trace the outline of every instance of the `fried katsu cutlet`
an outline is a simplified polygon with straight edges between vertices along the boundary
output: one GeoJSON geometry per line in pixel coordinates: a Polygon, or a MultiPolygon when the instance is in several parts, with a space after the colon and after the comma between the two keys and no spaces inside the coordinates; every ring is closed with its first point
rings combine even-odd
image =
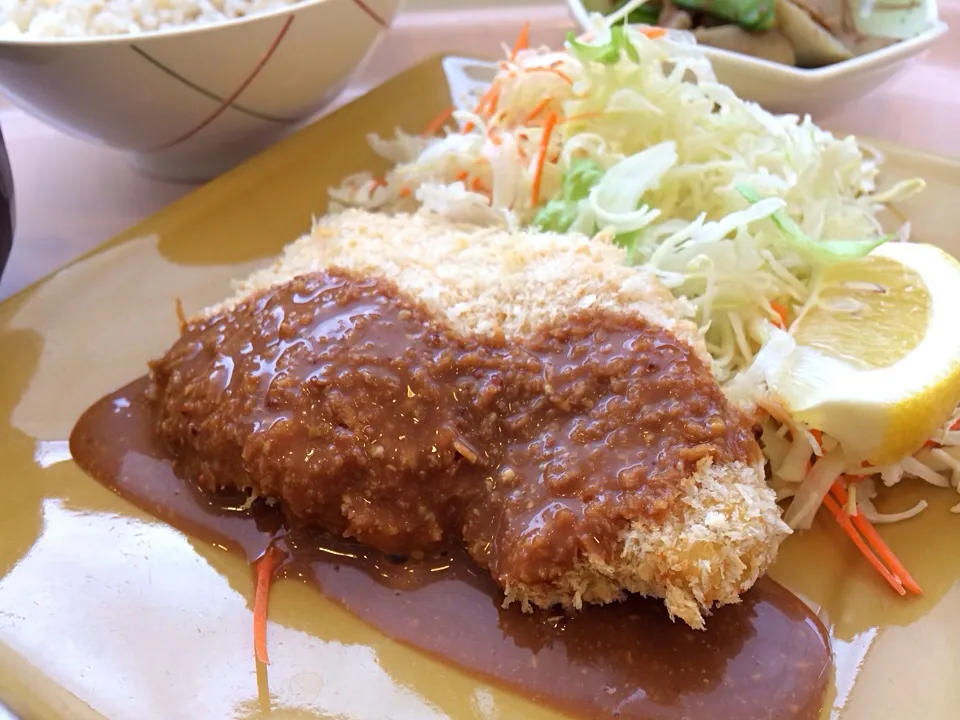
{"type": "Polygon", "coordinates": [[[206,489],[236,488],[278,500],[291,523],[312,524],[392,554],[432,549],[459,541],[505,591],[505,600],[525,607],[612,602],[631,592],[663,598],[671,614],[700,629],[711,607],[736,601],[772,563],[781,540],[789,533],[763,477],[763,459],[748,422],[727,400],[711,374],[709,357],[695,327],[681,317],[676,300],[651,276],[626,265],[622,250],[603,240],[573,235],[466,228],[424,214],[391,216],[349,211],[320,220],[311,234],[288,246],[277,263],[239,283],[236,296],[190,320],[174,346],[151,366],[152,393],[158,409],[158,431],[177,459],[178,470],[206,489]]]}

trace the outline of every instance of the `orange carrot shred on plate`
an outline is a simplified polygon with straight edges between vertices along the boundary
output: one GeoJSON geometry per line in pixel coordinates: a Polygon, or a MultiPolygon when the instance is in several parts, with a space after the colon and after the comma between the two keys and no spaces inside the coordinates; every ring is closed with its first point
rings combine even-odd
{"type": "Polygon", "coordinates": [[[896,592],[903,596],[907,592],[902,583],[900,578],[893,574],[873,552],[858,532],[850,518],[843,509],[831,495],[824,496],[823,504],[833,516],[837,522],[859,550],[896,592]]]}
{"type": "MultiPolygon", "coordinates": [[[[480,99],[474,109],[474,113],[479,115],[487,111],[492,115],[495,111],[499,97],[499,86],[495,81],[489,87],[480,99]]],[[[464,127],[464,134],[471,132],[475,127],[474,122],[468,122],[464,127]]]]}
{"type": "Polygon", "coordinates": [[[254,620],[254,648],[256,659],[265,665],[269,664],[266,639],[268,600],[277,550],[272,545],[256,563],[256,583],[253,612],[254,620]]]}
{"type": "Polygon", "coordinates": [[[487,110],[492,114],[496,106],[499,95],[499,85],[496,83],[492,83],[480,99],[474,109],[475,113],[479,114],[487,110]]]}
{"type": "Polygon", "coordinates": [[[469,175],[468,171],[465,170],[458,172],[455,178],[458,181],[465,182],[469,175]]]}
{"type": "Polygon", "coordinates": [[[568,84],[573,85],[574,81],[571,77],[562,71],[556,68],[547,66],[540,66],[538,67],[527,68],[527,72],[546,72],[554,74],[563,80],[568,84]]]}
{"type": "Polygon", "coordinates": [[[527,115],[523,120],[523,124],[526,125],[539,116],[550,103],[552,99],[551,97],[544,97],[537,104],[527,115]]]}
{"type": "Polygon", "coordinates": [[[486,137],[493,145],[498,146],[503,142],[495,126],[495,123],[503,121],[505,114],[502,110],[493,117],[487,125],[486,132],[486,137]]]}
{"type": "Polygon", "coordinates": [[[667,32],[664,28],[652,26],[646,26],[641,28],[640,27],[640,32],[650,39],[657,39],[667,34],[667,32]]]}
{"type": "Polygon", "coordinates": [[[531,207],[536,207],[539,202],[540,196],[540,191],[544,166],[549,149],[549,145],[552,133],[557,121],[557,115],[551,111],[547,117],[542,136],[532,183],[531,194],[531,207]]]}
{"type": "Polygon", "coordinates": [[[484,194],[489,194],[489,190],[485,186],[482,180],[478,177],[474,177],[471,183],[471,191],[484,194]]]}
{"type": "MultiPolygon", "coordinates": [[[[919,585],[912,577],[903,564],[882,538],[874,527],[859,511],[857,514],[848,516],[865,541],[900,580],[906,589],[918,595],[922,595],[923,591],[919,585]]],[[[831,488],[831,493],[841,506],[846,506],[850,500],[848,494],[841,483],[835,482],[831,488]]]]}
{"type": "Polygon", "coordinates": [[[524,22],[518,35],[511,53],[510,60],[513,61],[521,51],[529,48],[529,40],[530,22],[524,22]]]}
{"type": "Polygon", "coordinates": [[[407,198],[411,197],[413,193],[411,189],[407,187],[401,187],[398,192],[399,198],[407,198]]]}
{"type": "Polygon", "coordinates": [[[784,329],[789,326],[788,317],[788,309],[783,305],[777,302],[773,301],[770,304],[770,308],[776,313],[779,319],[779,323],[775,323],[779,328],[784,329]]]}
{"type": "Polygon", "coordinates": [[[431,121],[423,133],[423,137],[429,137],[435,135],[451,117],[454,111],[454,106],[452,105],[446,108],[431,121]]]}

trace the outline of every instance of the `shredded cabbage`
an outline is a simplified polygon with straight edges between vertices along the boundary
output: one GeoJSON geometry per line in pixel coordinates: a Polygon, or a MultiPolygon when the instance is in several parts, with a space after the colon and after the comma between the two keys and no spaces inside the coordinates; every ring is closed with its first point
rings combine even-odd
{"type": "MultiPolygon", "coordinates": [[[[779,330],[776,307],[801,308],[809,299],[815,274],[826,264],[865,255],[882,242],[908,240],[909,225],[893,236],[883,234],[878,211],[923,189],[923,182],[914,178],[883,189],[877,186],[881,155],[850,137],[836,137],[804,117],[771,114],[720,84],[691,34],[672,30],[662,35],[616,24],[623,13],[592,17],[592,30],[580,38],[570,37],[564,50],[524,49],[497,65],[493,85],[474,108],[459,107],[452,115],[458,127],[431,139],[398,131],[395,139],[370,138],[373,149],[396,165],[380,180],[366,173],[349,178],[330,195],[337,204],[391,212],[421,208],[461,221],[515,228],[533,225],[558,232],[575,231],[612,240],[627,249],[627,261],[651,271],[674,293],[698,325],[712,359],[714,372],[734,401],[766,413],[762,442],[779,496],[795,498],[786,515],[795,527],[807,527],[832,482],[843,473],[876,476],[885,487],[909,476],[956,488],[960,479],[960,427],[955,416],[923,451],[897,465],[881,468],[845,467],[837,443],[798,423],[764,391],[764,374],[792,349],[790,335],[779,330]]],[[[854,493],[850,505],[878,518],[867,492],[854,493]]],[[[924,509],[919,506],[895,517],[907,518],[924,509]]]]}

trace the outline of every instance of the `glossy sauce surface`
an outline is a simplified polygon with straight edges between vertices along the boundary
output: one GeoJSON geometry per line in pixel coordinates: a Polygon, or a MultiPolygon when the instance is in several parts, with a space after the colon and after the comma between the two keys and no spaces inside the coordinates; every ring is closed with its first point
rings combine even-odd
{"type": "Polygon", "coordinates": [[[386,634],[578,718],[611,717],[662,720],[697,718],[752,720],[818,717],[823,692],[830,675],[830,656],[825,632],[811,611],[797,598],[771,581],[761,580],[739,605],[721,608],[709,618],[706,632],[670,622],[660,602],[639,598],[566,616],[559,612],[524,615],[517,608],[501,609],[502,591],[459,550],[429,555],[418,561],[404,561],[314,532],[287,529],[279,512],[259,502],[245,510],[242,496],[210,495],[177,477],[165,450],[155,441],[153,407],[146,396],[147,380],[142,379],[98,402],[82,416],[70,440],[73,457],[90,474],[131,502],[195,537],[225,546],[253,561],[272,545],[285,553],[278,574],[307,581],[386,634]]]}

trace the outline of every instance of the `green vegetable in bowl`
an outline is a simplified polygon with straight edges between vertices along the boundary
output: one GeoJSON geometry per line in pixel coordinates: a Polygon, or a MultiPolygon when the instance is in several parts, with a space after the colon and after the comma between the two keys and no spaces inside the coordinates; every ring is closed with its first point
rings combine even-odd
{"type": "Polygon", "coordinates": [[[674,4],[689,11],[702,12],[733,23],[750,30],[765,30],[770,28],[774,23],[776,16],[774,0],[672,0],[674,4]]]}
{"type": "Polygon", "coordinates": [[[661,5],[658,1],[653,3],[647,3],[629,13],[627,17],[628,23],[654,25],[658,22],[662,9],[661,5]]]}
{"type": "MultiPolygon", "coordinates": [[[[776,15],[775,8],[775,0],[671,0],[673,5],[693,13],[701,13],[736,24],[749,30],[759,31],[768,29],[773,26],[776,15]]],[[[660,21],[664,3],[659,0],[652,0],[629,12],[627,22],[654,25],[660,21]]],[[[584,0],[584,7],[589,11],[611,14],[623,7],[628,0],[584,0]]]]}

